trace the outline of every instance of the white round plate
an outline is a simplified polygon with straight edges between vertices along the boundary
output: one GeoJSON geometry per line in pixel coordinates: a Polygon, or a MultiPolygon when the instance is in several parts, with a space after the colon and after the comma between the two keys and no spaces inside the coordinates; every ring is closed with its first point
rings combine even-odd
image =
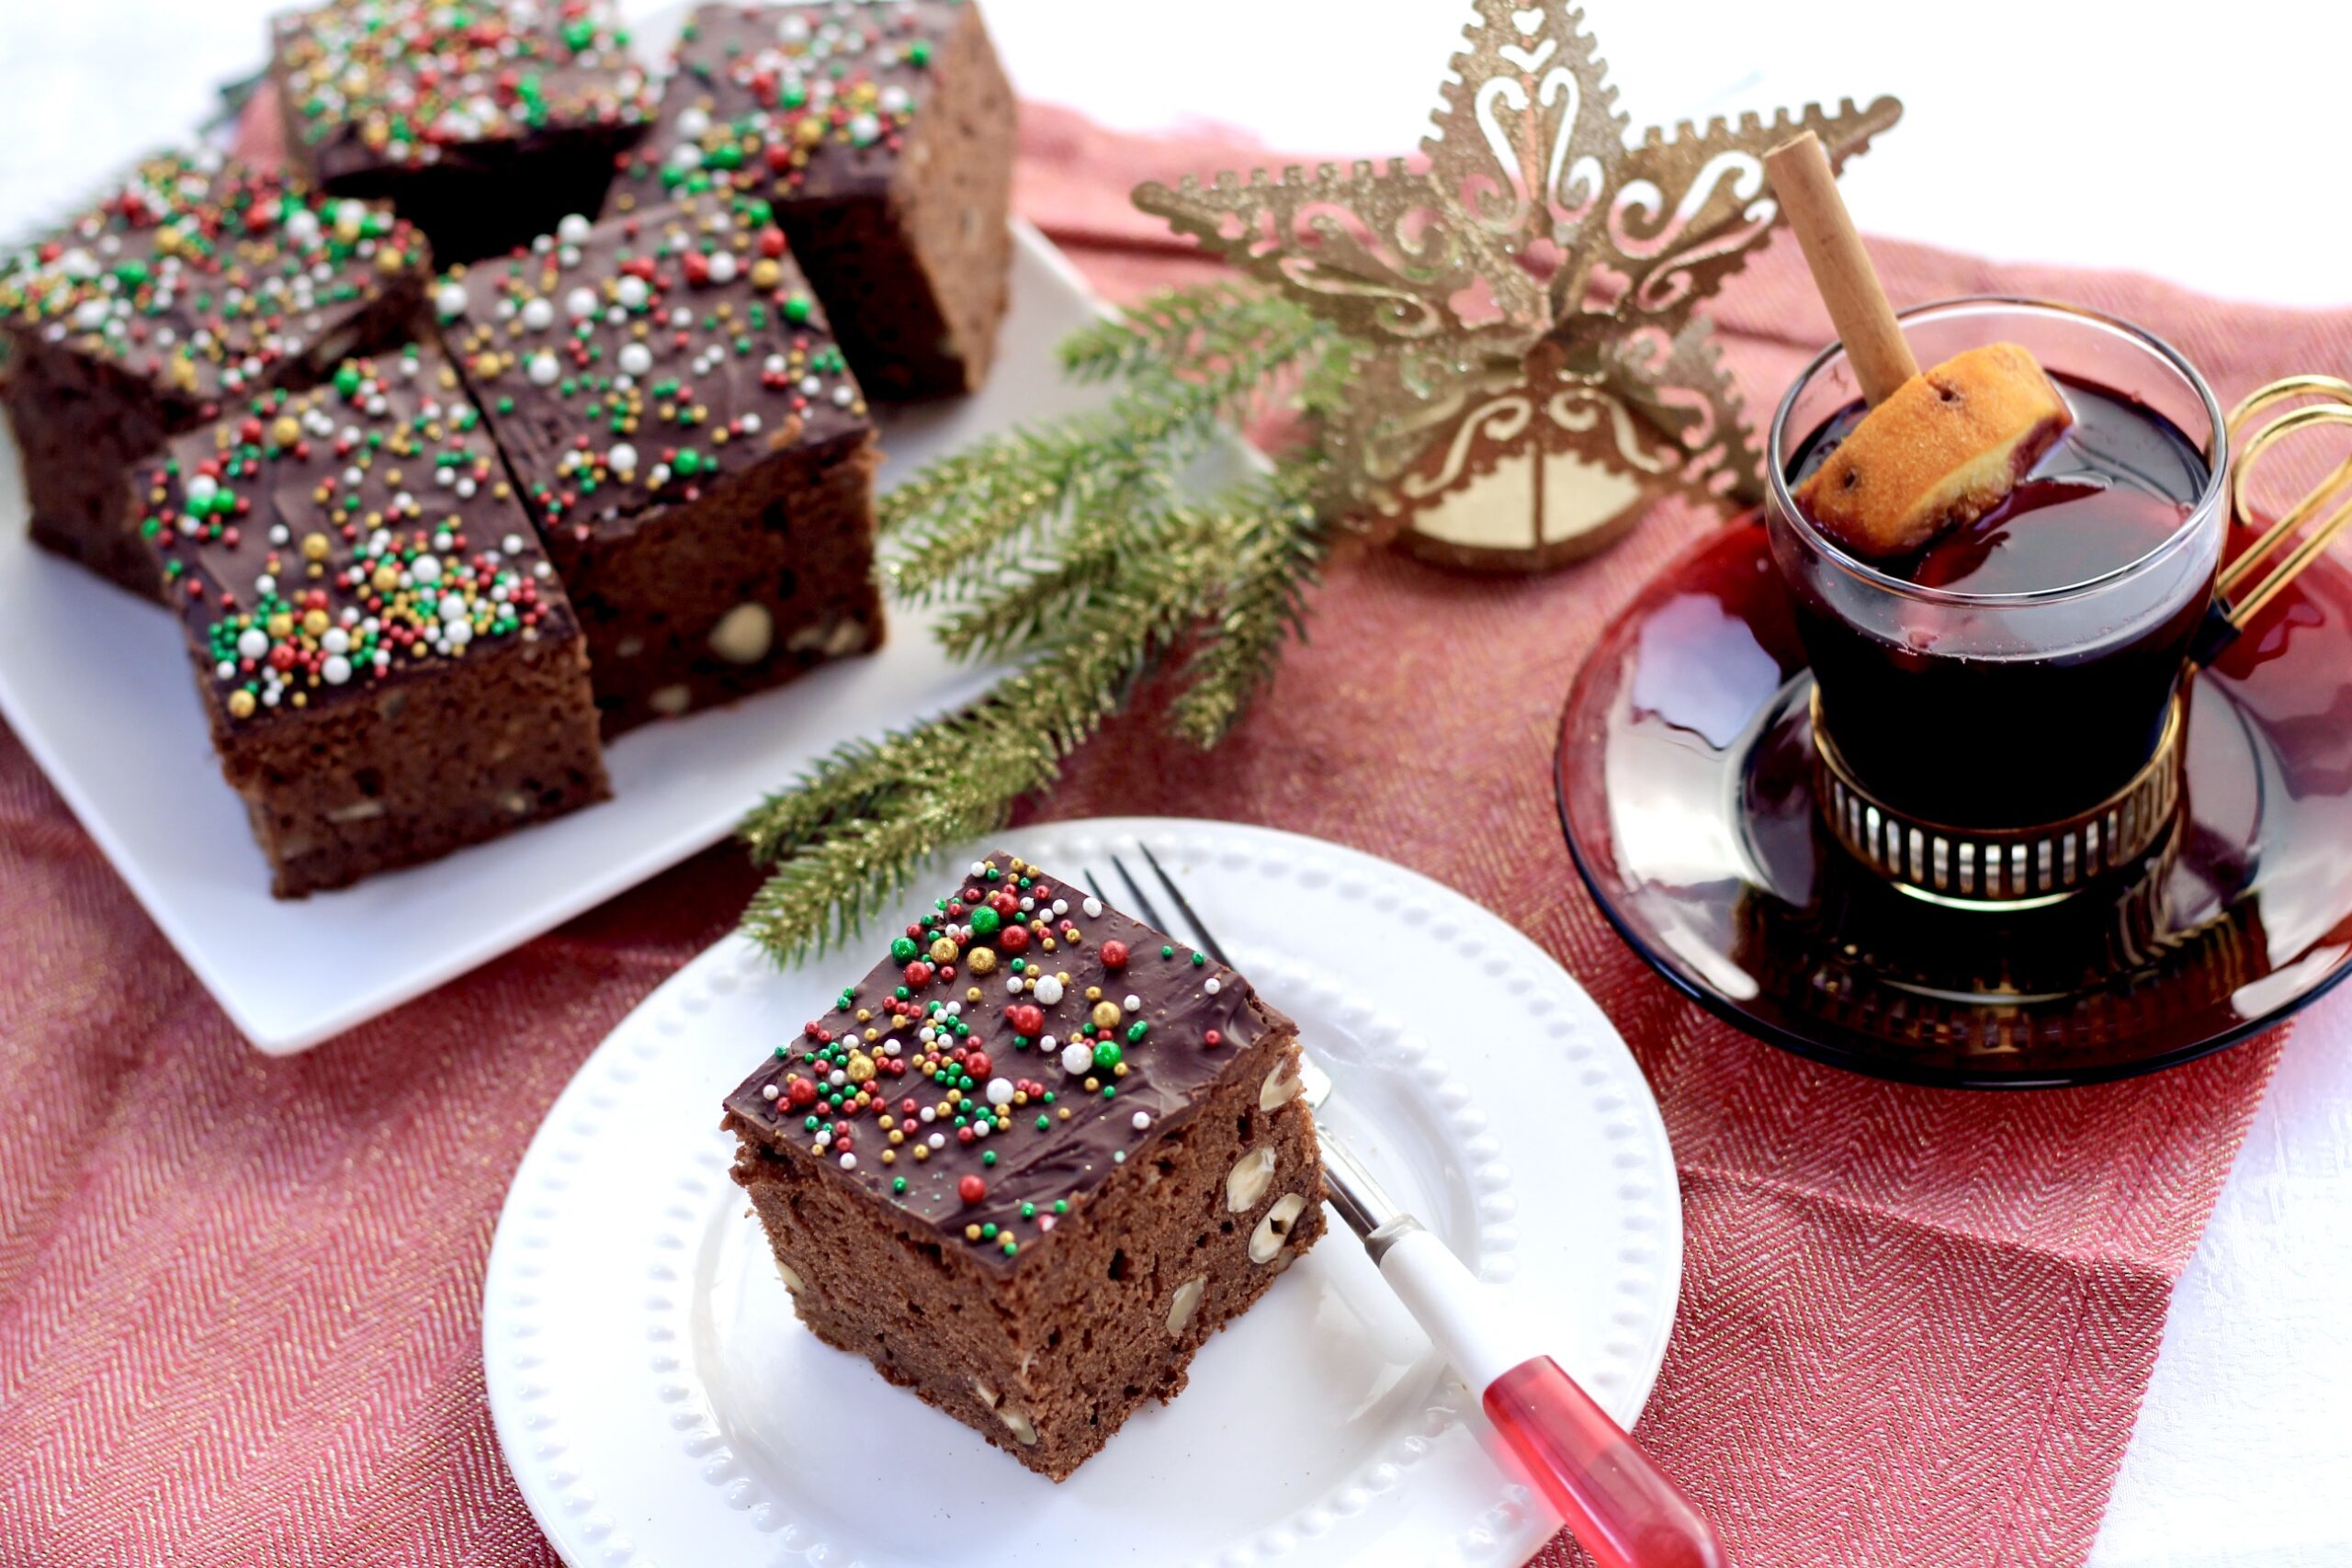
{"type": "MultiPolygon", "coordinates": [[[[741,937],[697,957],[646,1000],[592,1055],[549,1111],[512,1182],[489,1262],[484,1305],[484,1370],[498,1436],[528,1506],[568,1562],[652,1568],[1042,1564],[1521,1563],[1557,1528],[1545,1504],[1495,1459],[1482,1418],[1340,1224],[1193,1362],[1189,1389],[1168,1406],[1148,1405],[1068,1483],[1051,1483],[802,1328],[729,1168],[734,1141],[718,1131],[721,1098],[866,964],[851,953],[779,972],[741,937]]],[[[1681,1235],[1674,1165],[1654,1100],[1625,1045],[1579,986],[1505,921],[1428,879],[1355,852],[1272,830],[1201,821],[1125,818],[1042,825],[1003,834],[1001,846],[1069,879],[1148,842],[1261,992],[1292,1017],[1340,1087],[1318,1121],[1356,1145],[1391,1190],[1490,1280],[1506,1284],[1556,1329],[1555,1354],[1625,1425],[1641,1410],[1662,1359],[1679,1286],[1681,1235]]]]}

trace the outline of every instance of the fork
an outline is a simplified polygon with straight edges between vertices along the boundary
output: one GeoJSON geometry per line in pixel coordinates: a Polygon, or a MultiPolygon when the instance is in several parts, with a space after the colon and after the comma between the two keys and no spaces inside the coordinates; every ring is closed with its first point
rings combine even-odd
{"type": "MultiPolygon", "coordinates": [[[[1577,1540],[1601,1568],[1728,1568],[1729,1560],[1712,1526],[1689,1498],[1543,1348],[1544,1337],[1503,1292],[1479,1280],[1419,1219],[1395,1203],[1342,1137],[1317,1126],[1330,1204],[1362,1242],[1379,1272],[1467,1386],[1479,1392],[1488,1419],[1577,1540]]],[[[1147,845],[1137,842],[1143,859],[1205,953],[1228,969],[1232,963],[1197,911],[1147,845]]],[[[1175,932],[1120,857],[1107,856],[1138,917],[1159,931],[1175,932]]],[[[1311,1111],[1319,1111],[1334,1092],[1333,1080],[1311,1057],[1303,1057],[1302,1089],[1311,1111]]],[[[1084,878],[1097,897],[1111,901],[1091,869],[1084,878]]]]}

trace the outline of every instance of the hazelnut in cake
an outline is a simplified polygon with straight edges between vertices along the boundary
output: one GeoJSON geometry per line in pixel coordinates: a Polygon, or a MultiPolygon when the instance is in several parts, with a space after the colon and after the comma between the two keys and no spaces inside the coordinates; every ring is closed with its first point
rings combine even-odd
{"type": "Polygon", "coordinates": [[[644,134],[656,98],[607,0],[331,0],[273,19],[271,67],[289,162],[311,182],[334,194],[389,199],[424,231],[443,265],[507,251],[550,229],[565,213],[599,211],[619,156],[644,134]]]}
{"type": "Polygon", "coordinates": [[[873,570],[872,477],[877,459],[863,396],[764,202],[710,193],[592,225],[575,217],[522,254],[451,272],[435,290],[444,341],[478,399],[571,597],[586,634],[606,735],[779,683],[822,661],[879,646],[884,623],[873,570]]]}
{"type": "Polygon", "coordinates": [[[396,355],[345,362],[324,388],[254,395],[213,426],[177,437],[147,469],[140,497],[169,601],[179,607],[201,697],[227,781],[243,798],[280,897],[340,886],[380,870],[421,862],[607,795],[582,637],[475,409],[438,352],[413,345],[396,355]]]}
{"type": "Polygon", "coordinates": [[[907,400],[971,391],[984,380],[1007,299],[1011,243],[1008,218],[1015,130],[1014,102],[976,6],[961,0],[831,0],[790,6],[707,5],[692,12],[684,28],[654,133],[628,162],[635,178],[676,192],[729,188],[769,198],[863,385],[876,399],[907,400]]]}
{"type": "Polygon", "coordinates": [[[69,223],[0,261],[0,326],[8,361],[0,389],[22,457],[34,539],[136,592],[154,595],[153,556],[134,532],[130,466],[175,435],[211,422],[223,405],[277,388],[312,386],[345,356],[399,344],[410,335],[430,272],[426,247],[416,231],[381,207],[322,197],[293,180],[204,153],[166,153],[144,160],[69,223]]]}
{"type": "Polygon", "coordinates": [[[1299,1075],[1298,1032],[1238,975],[1036,867],[1001,852],[973,865],[924,918],[891,939],[888,954],[727,1098],[724,1123],[740,1139],[734,1178],[747,1190],[802,1321],[826,1343],[868,1358],[883,1376],[968,1426],[1031,1469],[1061,1481],[1098,1450],[1146,1398],[1173,1399],[1201,1343],[1249,1308],[1323,1231],[1321,1159],[1299,1075]]]}

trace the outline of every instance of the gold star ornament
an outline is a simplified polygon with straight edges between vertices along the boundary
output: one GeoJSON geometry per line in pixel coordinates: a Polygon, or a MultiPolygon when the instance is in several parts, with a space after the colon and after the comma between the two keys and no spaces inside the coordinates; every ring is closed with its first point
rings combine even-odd
{"type": "Polygon", "coordinates": [[[1815,131],[1838,166],[1900,118],[1894,98],[1649,130],[1635,141],[1578,9],[1558,1],[1478,0],[1423,149],[1426,168],[1402,159],[1140,186],[1136,204],[1342,330],[1359,348],[1350,416],[1329,434],[1333,508],[1360,514],[1422,556],[1487,570],[1538,570],[1587,555],[1620,536],[1648,500],[1672,493],[1719,502],[1758,494],[1758,460],[1747,424],[1698,305],[1738,269],[1780,220],[1761,154],[1804,130],[1815,131]]]}

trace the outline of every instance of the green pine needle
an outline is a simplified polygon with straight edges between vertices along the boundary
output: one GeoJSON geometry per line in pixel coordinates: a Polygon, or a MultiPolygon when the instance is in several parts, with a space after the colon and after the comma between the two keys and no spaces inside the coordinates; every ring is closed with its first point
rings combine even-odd
{"type": "Polygon", "coordinates": [[[988,439],[924,469],[881,502],[887,587],[900,603],[944,603],[939,639],[952,658],[1008,658],[1017,668],[962,710],[839,750],[748,815],[740,830],[753,857],[772,874],[745,913],[744,928],[782,962],[846,942],[949,846],[999,830],[1022,797],[1052,785],[1070,753],[1092,737],[1140,683],[1182,662],[1171,726],[1204,747],[1230,731],[1305,622],[1305,598],[1338,535],[1315,504],[1329,476],[1313,444],[1204,502],[1182,500],[1176,480],[1226,424],[1283,400],[1310,417],[1328,414],[1343,393],[1349,352],[1330,329],[1283,299],[1236,283],[1167,292],[1078,333],[1061,347],[1064,366],[1077,378],[1116,382],[1120,390],[1104,412],[988,439]]]}

